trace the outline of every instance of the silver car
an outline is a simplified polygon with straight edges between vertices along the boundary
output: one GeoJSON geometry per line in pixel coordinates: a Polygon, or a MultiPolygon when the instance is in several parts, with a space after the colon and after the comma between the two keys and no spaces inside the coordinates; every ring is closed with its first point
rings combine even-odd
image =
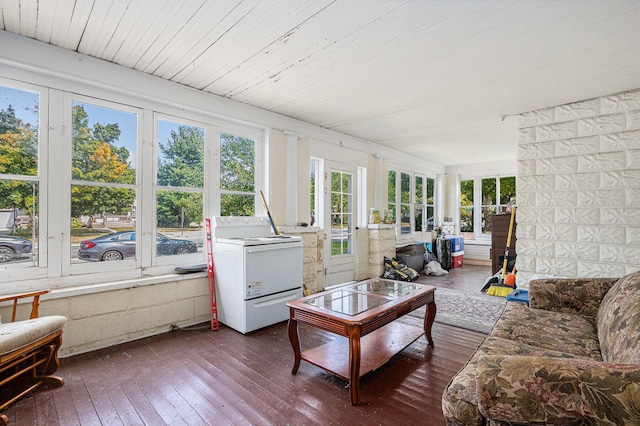
{"type": "Polygon", "coordinates": [[[32,252],[32,242],[24,238],[8,236],[0,236],[0,263],[10,262],[22,255],[28,254],[32,252]]]}
{"type": "MultiPolygon", "coordinates": [[[[129,258],[135,258],[135,245],[136,235],[135,231],[124,231],[98,237],[90,240],[82,241],[79,248],[78,257],[81,260],[94,261],[114,261],[129,258]]],[[[158,233],[156,238],[157,250],[157,255],[174,255],[192,253],[197,252],[197,247],[195,243],[189,240],[170,238],[162,234],[158,233]]]]}

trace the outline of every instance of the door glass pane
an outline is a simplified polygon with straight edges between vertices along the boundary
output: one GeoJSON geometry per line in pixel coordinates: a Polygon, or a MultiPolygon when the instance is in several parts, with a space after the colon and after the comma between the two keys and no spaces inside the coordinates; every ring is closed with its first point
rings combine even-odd
{"type": "Polygon", "coordinates": [[[331,199],[331,254],[338,255],[351,254],[352,236],[352,187],[352,174],[333,171],[331,173],[331,186],[332,190],[330,195],[331,199]]]}

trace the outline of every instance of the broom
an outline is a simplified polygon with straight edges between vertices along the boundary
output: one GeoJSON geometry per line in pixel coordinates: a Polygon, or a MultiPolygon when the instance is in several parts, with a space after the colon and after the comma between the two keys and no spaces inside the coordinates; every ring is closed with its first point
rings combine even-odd
{"type": "Polygon", "coordinates": [[[516,208],[514,205],[512,208],[508,233],[506,246],[502,271],[500,282],[489,287],[486,293],[487,294],[496,296],[505,297],[513,291],[515,287],[515,283],[511,286],[504,283],[505,276],[507,267],[508,257],[512,234],[516,208]]]}

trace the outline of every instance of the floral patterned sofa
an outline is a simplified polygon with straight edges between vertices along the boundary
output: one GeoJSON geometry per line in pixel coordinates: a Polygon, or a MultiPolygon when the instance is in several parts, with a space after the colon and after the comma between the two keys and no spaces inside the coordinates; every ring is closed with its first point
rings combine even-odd
{"type": "Polygon", "coordinates": [[[530,309],[525,303],[509,302],[499,320],[473,356],[447,386],[442,396],[442,409],[448,425],[502,425],[525,424],[600,425],[640,425],[640,271],[618,279],[545,279],[530,281],[530,309]]]}

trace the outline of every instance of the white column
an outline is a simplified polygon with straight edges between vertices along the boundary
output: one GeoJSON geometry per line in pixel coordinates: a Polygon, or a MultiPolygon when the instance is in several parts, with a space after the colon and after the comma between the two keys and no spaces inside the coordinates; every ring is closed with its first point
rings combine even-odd
{"type": "Polygon", "coordinates": [[[382,205],[382,158],[376,154],[374,156],[375,161],[374,174],[374,201],[373,205],[378,211],[383,212],[382,205]]]}
{"type": "Polygon", "coordinates": [[[297,157],[297,150],[298,136],[284,131],[287,139],[286,152],[286,177],[285,212],[285,226],[296,226],[298,222],[297,219],[297,180],[298,176],[297,157]]]}

